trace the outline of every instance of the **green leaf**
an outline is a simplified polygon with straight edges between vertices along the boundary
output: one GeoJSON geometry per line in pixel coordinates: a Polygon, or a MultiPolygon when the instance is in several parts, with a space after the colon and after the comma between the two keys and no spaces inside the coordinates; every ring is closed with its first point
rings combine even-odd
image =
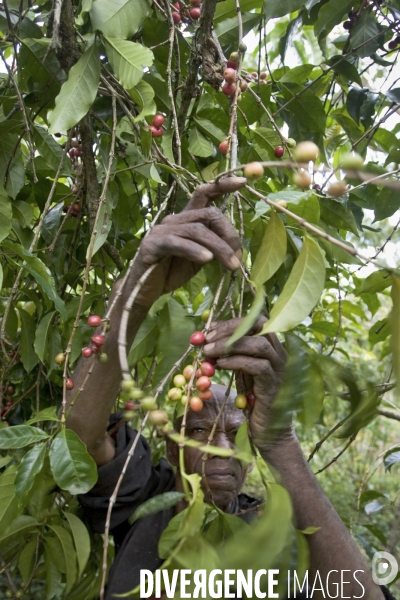
{"type": "Polygon", "coordinates": [[[47,341],[49,332],[51,328],[51,323],[52,319],[55,314],[55,311],[53,311],[44,316],[41,320],[39,324],[36,329],[35,336],[34,347],[35,351],[41,362],[44,362],[47,352],[47,341]]]}
{"type": "Polygon", "coordinates": [[[286,102],[291,101],[287,108],[296,120],[298,124],[306,130],[314,132],[324,133],[325,129],[326,117],[323,104],[319,98],[309,89],[304,91],[303,87],[296,84],[290,84],[280,85],[283,95],[286,102]],[[295,96],[301,92],[298,97],[295,96]]]}
{"type": "Polygon", "coordinates": [[[393,281],[392,276],[388,272],[383,270],[379,270],[372,273],[365,279],[363,280],[360,288],[358,294],[367,293],[372,293],[381,292],[388,287],[392,285],[393,281]]]}
{"type": "Polygon", "coordinates": [[[95,484],[98,478],[96,465],[92,457],[88,453],[85,445],[73,431],[68,429],[63,429],[54,439],[50,448],[50,463],[54,479],[61,489],[66,490],[75,495],[80,494],[84,494],[90,490],[95,484]]]}
{"type": "Polygon", "coordinates": [[[3,283],[3,269],[1,263],[0,264],[0,291],[1,291],[3,283]]]}
{"type": "Polygon", "coordinates": [[[328,65],[332,67],[335,73],[337,73],[352,82],[355,82],[362,86],[361,78],[355,65],[348,61],[343,59],[340,55],[335,55],[327,61],[328,65]]]}
{"type": "Polygon", "coordinates": [[[38,522],[32,516],[22,515],[13,520],[9,527],[5,531],[1,533],[0,538],[0,548],[2,548],[14,541],[33,531],[38,526],[38,522]]]}
{"type": "Polygon", "coordinates": [[[115,38],[125,39],[134,35],[138,30],[150,12],[151,6],[150,0],[114,0],[112,3],[107,0],[95,0],[90,11],[90,16],[93,30],[100,30],[105,35],[115,38]]]}
{"type": "Polygon", "coordinates": [[[129,518],[128,520],[131,525],[137,520],[162,511],[174,506],[185,497],[184,493],[172,491],[173,492],[168,492],[152,497],[139,506],[129,518]]]}
{"type": "MultiPolygon", "coordinates": [[[[7,237],[10,232],[11,228],[12,220],[12,206],[9,198],[4,188],[0,186],[0,242],[7,237]]],[[[1,290],[1,284],[0,287],[1,290]]]]}
{"type": "MultiPolygon", "coordinates": [[[[45,128],[35,125],[32,130],[33,138],[36,147],[47,164],[56,172],[64,154],[64,151],[60,144],[58,144],[45,128]]],[[[70,162],[66,159],[64,162],[62,174],[67,175],[71,174],[70,162]]]]}
{"type": "Polygon", "coordinates": [[[382,31],[383,27],[378,24],[373,13],[368,9],[361,12],[350,35],[350,42],[349,46],[351,50],[358,48],[356,54],[361,58],[367,57],[376,52],[380,44],[380,38],[379,33],[382,31]]]}
{"type": "Polygon", "coordinates": [[[20,348],[21,360],[28,374],[38,362],[38,358],[34,352],[33,347],[36,325],[34,320],[28,312],[21,308],[18,309],[21,322],[21,333],[20,348]]]}
{"type": "Polygon", "coordinates": [[[73,545],[71,534],[65,529],[57,525],[49,525],[49,528],[55,533],[61,545],[66,566],[66,587],[65,591],[66,593],[71,590],[77,578],[77,554],[73,545]]]}
{"type": "Polygon", "coordinates": [[[33,484],[36,476],[41,470],[44,463],[46,452],[46,443],[44,442],[35,446],[25,454],[25,455],[22,459],[17,472],[15,483],[16,494],[21,501],[25,499],[33,484]]]}
{"type": "MultiPolygon", "coordinates": [[[[393,369],[397,384],[397,393],[399,396],[400,382],[400,278],[396,277],[393,277],[393,283],[391,291],[391,295],[393,304],[393,307],[388,320],[391,331],[390,346],[393,357],[393,369]]],[[[1,437],[1,430],[0,435],[1,437]]]]}
{"type": "Polygon", "coordinates": [[[64,514],[67,519],[70,526],[77,555],[79,579],[81,577],[86,567],[90,555],[91,549],[90,536],[88,531],[83,522],[75,515],[69,512],[65,512],[64,514]]]}
{"type": "MultiPolygon", "coordinates": [[[[112,225],[112,197],[110,193],[107,193],[106,200],[101,206],[96,235],[95,240],[93,247],[92,256],[101,248],[107,239],[110,230],[112,225]]],[[[90,250],[90,245],[87,246],[86,258],[88,258],[90,250]]]]}
{"type": "Polygon", "coordinates": [[[143,77],[144,74],[143,67],[150,67],[153,63],[153,55],[152,51],[137,43],[128,41],[104,36],[106,52],[115,74],[117,78],[124,87],[129,90],[137,85],[143,77]]]}
{"type": "Polygon", "coordinates": [[[247,422],[244,422],[239,428],[236,434],[235,439],[235,445],[241,455],[242,454],[252,456],[252,450],[249,438],[248,431],[248,427],[247,422]]]}
{"type": "Polygon", "coordinates": [[[154,91],[150,84],[143,80],[141,80],[136,86],[135,88],[129,90],[129,93],[135,102],[141,109],[140,113],[133,119],[133,122],[138,122],[144,120],[145,117],[149,115],[153,115],[157,112],[157,108],[154,99],[155,92],[154,91]]]}
{"type": "Polygon", "coordinates": [[[159,540],[158,547],[158,551],[160,558],[167,559],[174,547],[181,538],[179,532],[183,521],[186,517],[188,508],[173,517],[169,522],[166,528],[162,533],[159,540]]]}
{"type": "Polygon", "coordinates": [[[62,575],[60,571],[54,563],[52,559],[54,555],[45,545],[45,557],[46,579],[46,596],[47,600],[51,600],[55,595],[59,589],[60,583],[61,583],[62,575]]]}
{"type": "Polygon", "coordinates": [[[44,440],[49,438],[49,435],[42,430],[38,428],[25,425],[17,425],[0,429],[0,449],[15,449],[22,448],[33,443],[44,440]]]}
{"type": "Polygon", "coordinates": [[[24,583],[28,582],[33,570],[35,562],[35,557],[37,546],[37,539],[32,539],[24,548],[21,553],[18,560],[18,567],[22,577],[24,583]]]}
{"type": "Polygon", "coordinates": [[[54,302],[55,306],[60,313],[62,317],[64,317],[65,311],[65,305],[55,290],[55,286],[53,278],[49,270],[42,261],[27,250],[20,244],[14,243],[9,240],[4,240],[2,245],[10,249],[25,261],[24,268],[31,274],[50,300],[54,302]]]}
{"type": "Polygon", "coordinates": [[[50,128],[49,132],[53,134],[59,131],[66,131],[75,125],[87,114],[97,95],[97,90],[100,78],[100,62],[96,42],[90,47],[89,47],[74,66],[69,71],[68,79],[63,85],[55,102],[55,107],[49,117],[50,128]]]}
{"type": "Polygon", "coordinates": [[[271,215],[270,220],[266,228],[260,247],[254,260],[250,278],[257,285],[262,285],[274,275],[285,259],[287,247],[287,240],[286,231],[281,219],[274,210],[271,210],[271,215]]]}
{"type": "Polygon", "coordinates": [[[358,231],[356,222],[353,213],[341,203],[332,199],[324,198],[320,198],[321,218],[327,224],[337,229],[343,229],[351,232],[358,236],[358,231]]]}
{"type": "Polygon", "coordinates": [[[262,311],[265,306],[265,292],[263,286],[259,285],[257,288],[256,293],[251,306],[246,315],[238,327],[225,344],[225,350],[228,352],[232,345],[241,338],[247,334],[256,322],[262,311]]]}
{"type": "Polygon", "coordinates": [[[18,500],[15,494],[15,489],[14,485],[16,474],[17,465],[13,465],[8,468],[5,471],[0,477],[0,524],[1,526],[0,531],[5,529],[8,525],[11,522],[19,515],[18,504],[18,500]]]}
{"type": "Polygon", "coordinates": [[[141,325],[129,352],[128,359],[129,364],[135,364],[147,357],[151,355],[157,342],[158,332],[156,319],[148,317],[141,325]]]}
{"type": "Polygon", "coordinates": [[[310,64],[305,64],[289,69],[280,79],[280,81],[286,83],[293,83],[300,84],[305,83],[308,79],[308,77],[314,68],[314,65],[310,64]]]}
{"type": "Polygon", "coordinates": [[[51,406],[40,411],[32,418],[26,422],[27,426],[37,422],[46,421],[60,421],[57,417],[56,408],[55,406],[51,406]]]}
{"type": "Polygon", "coordinates": [[[199,130],[209,137],[213,142],[214,144],[218,145],[222,141],[226,139],[226,133],[210,121],[206,119],[196,118],[195,122],[199,130]]]}
{"type": "Polygon", "coordinates": [[[53,106],[54,98],[59,92],[62,81],[65,77],[65,73],[60,68],[59,62],[54,52],[49,52],[49,46],[52,40],[47,38],[37,39],[24,38],[21,42],[21,47],[18,56],[18,72],[19,82],[23,90],[27,92],[31,90],[30,85],[30,80],[39,84],[40,88],[45,94],[45,98],[50,100],[53,106]]]}
{"type": "Polygon", "coordinates": [[[306,236],[300,253],[285,285],[278,299],[272,308],[270,318],[265,324],[259,335],[279,331],[283,332],[292,329],[300,323],[307,317],[318,301],[324,287],[325,279],[325,261],[323,253],[317,242],[312,238],[306,236]]]}
{"type": "Polygon", "coordinates": [[[304,2],[300,0],[265,0],[264,5],[264,17],[268,20],[272,18],[281,17],[290,13],[292,13],[304,7],[304,2]]]}
{"type": "Polygon", "coordinates": [[[353,0],[335,0],[334,2],[330,1],[322,6],[318,13],[318,19],[314,26],[315,35],[320,36],[323,31],[325,35],[331,31],[335,25],[338,25],[341,21],[343,16],[353,7],[353,0]]]}
{"type": "Polygon", "coordinates": [[[349,418],[343,426],[338,431],[335,435],[339,438],[346,438],[358,432],[362,428],[369,424],[373,420],[377,414],[376,410],[379,404],[379,399],[372,384],[367,381],[367,391],[363,393],[361,400],[350,414],[349,418]]]}
{"type": "Polygon", "coordinates": [[[191,127],[189,134],[189,150],[194,156],[203,157],[208,157],[212,155],[214,151],[213,144],[207,139],[204,136],[196,127],[191,127]]]}
{"type": "Polygon", "coordinates": [[[400,447],[390,449],[388,452],[385,453],[384,458],[385,471],[390,471],[393,465],[396,464],[400,463],[400,447]]]}

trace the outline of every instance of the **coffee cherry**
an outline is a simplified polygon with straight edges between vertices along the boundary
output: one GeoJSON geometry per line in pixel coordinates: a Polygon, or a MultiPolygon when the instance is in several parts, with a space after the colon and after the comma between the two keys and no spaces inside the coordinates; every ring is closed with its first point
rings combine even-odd
{"type": "Polygon", "coordinates": [[[245,75],[245,78],[246,82],[250,83],[253,82],[253,79],[250,73],[249,73],[245,75]]]}
{"type": "Polygon", "coordinates": [[[195,396],[190,398],[190,407],[194,412],[198,412],[202,410],[203,406],[203,402],[202,401],[198,396],[195,396]]]}
{"type": "Polygon", "coordinates": [[[199,331],[197,331],[193,333],[190,338],[190,343],[195,346],[199,346],[203,344],[205,340],[205,336],[203,332],[199,331]]]}
{"type": "Polygon", "coordinates": [[[209,309],[205,309],[201,314],[201,319],[205,324],[208,320],[210,315],[210,311],[209,309]]]}
{"type": "Polygon", "coordinates": [[[350,21],[345,21],[343,24],[343,28],[346,30],[350,30],[352,26],[352,22],[350,21]]]}
{"type": "Polygon", "coordinates": [[[74,387],[74,382],[71,378],[67,378],[66,383],[66,389],[68,390],[72,390],[74,387]]]}
{"type": "Polygon", "coordinates": [[[80,211],[80,205],[78,203],[74,203],[72,207],[71,216],[72,214],[72,213],[76,213],[75,217],[76,216],[77,216],[80,211]]]}
{"type": "Polygon", "coordinates": [[[152,125],[157,128],[160,128],[163,124],[165,119],[163,115],[159,114],[155,115],[152,121],[152,125]]]}
{"type": "Polygon", "coordinates": [[[64,353],[59,353],[55,356],[54,361],[57,362],[55,363],[60,365],[64,363],[66,359],[66,357],[64,353]]]}
{"type": "Polygon", "coordinates": [[[320,190],[321,188],[321,186],[320,185],[315,183],[315,184],[312,185],[312,189],[320,190]]]}
{"type": "Polygon", "coordinates": [[[247,405],[247,400],[245,395],[243,394],[238,394],[235,399],[235,404],[238,409],[245,409],[247,405]]]}
{"type": "Polygon", "coordinates": [[[169,400],[174,402],[179,401],[182,397],[182,390],[177,387],[176,387],[169,389],[167,396],[169,400]]]}
{"type": "Polygon", "coordinates": [[[201,372],[204,376],[211,377],[215,374],[215,367],[210,363],[206,361],[200,365],[200,368],[201,372]]]}
{"type": "Polygon", "coordinates": [[[196,380],[196,388],[200,391],[205,391],[209,389],[211,385],[211,380],[206,376],[202,376],[196,380]]]}
{"type": "Polygon", "coordinates": [[[92,348],[90,347],[86,347],[82,349],[82,356],[86,358],[91,357],[93,353],[92,348]]]}
{"type": "Polygon", "coordinates": [[[124,411],[123,415],[123,419],[127,422],[132,420],[136,416],[135,411],[124,411]]]}
{"type": "Polygon", "coordinates": [[[293,176],[293,181],[295,185],[301,189],[308,189],[311,183],[311,179],[309,175],[309,174],[304,171],[298,171],[300,172],[296,172],[293,176]]]}
{"type": "Polygon", "coordinates": [[[180,6],[179,2],[175,2],[173,5],[175,9],[179,12],[180,10],[180,6]]]}
{"type": "Polygon", "coordinates": [[[222,154],[226,154],[228,150],[229,146],[229,143],[226,139],[219,144],[219,149],[222,154]]]}
{"type": "Polygon", "coordinates": [[[277,146],[274,151],[274,154],[276,158],[281,158],[283,156],[284,152],[284,148],[281,146],[277,146]]]}
{"type": "Polygon", "coordinates": [[[226,67],[228,68],[237,69],[238,65],[238,63],[231,60],[228,60],[227,63],[226,67]]]}
{"type": "Polygon", "coordinates": [[[98,362],[102,364],[103,364],[107,363],[108,359],[108,357],[106,353],[105,352],[101,352],[98,356],[98,362]]]}
{"type": "Polygon", "coordinates": [[[397,39],[393,40],[388,43],[388,48],[389,50],[393,50],[396,49],[398,44],[397,39]]]}
{"type": "Polygon", "coordinates": [[[260,75],[260,79],[262,80],[266,80],[267,78],[267,73],[265,72],[261,72],[260,75]]]}
{"type": "Polygon", "coordinates": [[[210,389],[205,391],[201,391],[198,393],[198,397],[202,400],[205,401],[211,399],[213,395],[212,391],[210,389]]]}
{"type": "Polygon", "coordinates": [[[54,137],[59,138],[63,137],[62,136],[62,133],[58,132],[54,134],[54,137]]]}
{"type": "Polygon", "coordinates": [[[238,47],[239,52],[243,54],[246,53],[247,49],[247,45],[243,42],[241,42],[238,47]]]}
{"type": "Polygon", "coordinates": [[[162,136],[164,132],[162,128],[157,128],[152,125],[148,127],[151,132],[153,138],[161,137],[162,136]]]}
{"type": "Polygon", "coordinates": [[[255,404],[256,398],[255,394],[251,392],[246,395],[247,402],[249,406],[253,407],[255,404]]]}
{"type": "Polygon", "coordinates": [[[104,344],[105,338],[104,336],[99,334],[96,334],[91,337],[91,343],[99,347],[100,347],[104,344]]]}
{"type": "Polygon", "coordinates": [[[148,419],[150,423],[157,426],[158,425],[163,425],[168,423],[168,417],[167,413],[163,410],[157,410],[152,410],[149,414],[149,415],[148,419]]]}
{"type": "Polygon", "coordinates": [[[139,400],[145,397],[145,393],[139,388],[134,387],[130,392],[129,394],[130,398],[131,398],[135,400],[139,400]]]}
{"type": "Polygon", "coordinates": [[[194,366],[192,365],[187,365],[183,370],[183,376],[185,377],[186,381],[189,381],[191,378],[194,370],[194,366]]]}
{"type": "Polygon", "coordinates": [[[225,80],[229,83],[233,83],[236,82],[237,76],[236,70],[232,68],[226,68],[224,71],[224,76],[225,80]]]}
{"type": "Polygon", "coordinates": [[[222,87],[222,91],[226,96],[230,97],[234,96],[234,95],[236,91],[236,85],[237,84],[233,83],[226,82],[222,87]]]}
{"type": "Polygon", "coordinates": [[[244,177],[251,180],[261,178],[264,174],[264,169],[261,163],[257,162],[253,162],[246,165],[243,170],[244,177]]]}
{"type": "Polygon", "coordinates": [[[140,404],[143,409],[147,411],[150,410],[156,409],[157,405],[152,396],[146,396],[140,400],[140,404]]]}
{"type": "Polygon", "coordinates": [[[132,401],[127,401],[124,406],[124,409],[130,411],[136,410],[135,409],[135,403],[132,401]]]}
{"type": "Polygon", "coordinates": [[[183,394],[181,398],[181,404],[182,406],[186,406],[186,404],[188,396],[185,394],[183,394]]]}
{"type": "Polygon", "coordinates": [[[9,385],[6,389],[7,396],[8,395],[10,396],[14,395],[15,391],[15,387],[13,385],[9,385]]]}
{"type": "Polygon", "coordinates": [[[172,11],[172,17],[174,24],[177,24],[181,22],[181,17],[180,13],[174,11],[173,13],[172,11]]]}
{"type": "Polygon", "coordinates": [[[134,385],[134,381],[131,379],[123,379],[121,383],[121,390],[124,392],[129,392],[133,389],[134,385]]]}
{"type": "Polygon", "coordinates": [[[248,88],[248,83],[245,81],[241,81],[240,86],[240,88],[241,92],[245,92],[248,88]]]}
{"type": "Polygon", "coordinates": [[[287,202],[284,200],[277,200],[276,203],[277,204],[282,207],[285,208],[287,207],[287,202]]]}
{"type": "Polygon", "coordinates": [[[317,145],[313,142],[309,141],[303,141],[298,144],[295,149],[293,154],[296,160],[300,162],[304,162],[315,161],[319,154],[319,150],[317,145]]]}
{"type": "Polygon", "coordinates": [[[94,328],[98,327],[101,323],[101,317],[97,315],[92,315],[88,317],[88,324],[89,326],[94,328]]]}
{"type": "Polygon", "coordinates": [[[201,10],[200,7],[195,7],[191,9],[190,8],[189,13],[190,17],[194,20],[198,20],[199,19],[201,14],[201,10]]]}
{"type": "Polygon", "coordinates": [[[346,153],[343,157],[341,163],[341,168],[345,170],[357,170],[362,168],[364,163],[363,157],[357,153],[346,153]]]}
{"type": "Polygon", "coordinates": [[[99,354],[101,349],[100,346],[99,346],[95,344],[90,344],[90,348],[92,351],[92,353],[96,355],[99,354]]]}
{"type": "Polygon", "coordinates": [[[339,181],[331,184],[327,190],[327,194],[332,197],[339,197],[346,193],[347,189],[347,185],[345,181],[339,181]]]}
{"type": "Polygon", "coordinates": [[[295,148],[296,146],[296,140],[295,140],[292,138],[288,138],[286,142],[287,146],[291,148],[295,148]]]}
{"type": "Polygon", "coordinates": [[[211,365],[215,366],[217,362],[217,359],[210,357],[205,356],[205,361],[210,363],[211,365]]]}
{"type": "Polygon", "coordinates": [[[174,386],[178,388],[182,387],[186,385],[186,379],[184,375],[182,374],[176,374],[173,380],[174,386]]]}
{"type": "Polygon", "coordinates": [[[231,61],[237,65],[239,64],[240,57],[238,52],[237,51],[230,53],[229,60],[231,61]]]}

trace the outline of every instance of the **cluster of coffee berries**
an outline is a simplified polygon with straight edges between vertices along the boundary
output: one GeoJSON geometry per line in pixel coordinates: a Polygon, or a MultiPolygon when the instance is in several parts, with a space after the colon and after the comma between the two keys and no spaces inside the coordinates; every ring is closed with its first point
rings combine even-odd
{"type": "Polygon", "coordinates": [[[151,131],[153,139],[155,137],[162,137],[164,131],[162,127],[163,124],[165,119],[163,115],[161,114],[156,114],[153,118],[152,123],[153,124],[149,126],[149,130],[151,131]]]}
{"type": "Polygon", "coordinates": [[[156,402],[152,396],[146,395],[144,391],[139,388],[135,387],[133,380],[129,379],[124,379],[121,383],[120,403],[122,403],[124,410],[123,416],[126,421],[132,420],[136,416],[136,411],[140,408],[145,411],[149,411],[149,422],[155,425],[165,425],[168,421],[168,417],[166,412],[157,408],[156,402]]]}
{"type": "Polygon", "coordinates": [[[396,37],[388,43],[388,49],[391,50],[395,50],[400,44],[400,35],[399,35],[396,37]]]}
{"type": "Polygon", "coordinates": [[[73,137],[71,140],[71,147],[68,153],[71,159],[74,160],[81,157],[82,153],[82,146],[81,139],[77,137],[73,137]]]}
{"type": "MultiPolygon", "coordinates": [[[[9,384],[6,388],[5,386],[4,395],[4,401],[5,401],[4,405],[1,409],[1,417],[4,418],[11,409],[12,408],[14,403],[12,397],[15,393],[15,386],[11,384],[9,384]]],[[[3,396],[3,393],[1,389],[1,396],[3,396]]]]}
{"type": "Polygon", "coordinates": [[[196,391],[190,398],[189,403],[191,409],[196,412],[202,411],[203,405],[203,401],[209,400],[212,396],[212,392],[210,389],[212,383],[211,378],[215,374],[214,359],[205,359],[200,365],[195,373],[195,367],[191,364],[186,366],[181,374],[175,375],[173,379],[173,387],[168,391],[167,398],[172,402],[176,402],[180,401],[184,407],[187,401],[188,384],[190,380],[193,380],[196,391]]]}
{"type": "Polygon", "coordinates": [[[240,409],[244,410],[247,406],[253,407],[255,403],[256,399],[256,396],[251,392],[246,395],[242,394],[238,394],[235,398],[235,406],[239,409],[240,409]]]}
{"type": "Polygon", "coordinates": [[[181,3],[177,2],[173,4],[174,9],[172,12],[172,19],[176,25],[182,21],[186,21],[187,17],[187,13],[191,19],[196,20],[200,19],[201,11],[201,0],[190,0],[191,7],[188,11],[185,6],[181,7],[181,3]]]}
{"type": "MultiPolygon", "coordinates": [[[[69,213],[71,217],[78,217],[80,210],[80,206],[78,203],[74,203],[69,213]]],[[[63,211],[65,213],[67,213],[69,210],[69,204],[68,206],[64,206],[63,211]]]]}
{"type": "Polygon", "coordinates": [[[238,52],[233,52],[230,56],[229,60],[227,61],[227,65],[224,71],[224,77],[225,81],[222,87],[222,90],[225,95],[229,97],[233,97],[236,92],[237,70],[239,63],[240,58],[238,52]]]}
{"type": "Polygon", "coordinates": [[[255,72],[247,73],[245,76],[245,81],[249,83],[254,83],[258,82],[261,84],[271,84],[271,81],[267,79],[268,76],[266,72],[261,72],[259,77],[257,72],[253,71],[255,72]]]}

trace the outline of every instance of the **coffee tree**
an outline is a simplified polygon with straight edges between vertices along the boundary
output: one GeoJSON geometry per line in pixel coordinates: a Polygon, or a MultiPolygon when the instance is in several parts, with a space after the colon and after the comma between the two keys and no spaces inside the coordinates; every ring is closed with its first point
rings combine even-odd
{"type": "MultiPolygon", "coordinates": [[[[103,538],[87,529],[76,497],[95,485],[96,466],[77,435],[65,428],[67,390],[74,390],[74,367],[79,359],[90,362],[99,361],[106,372],[108,358],[101,348],[114,312],[109,291],[129,270],[142,238],[166,215],[183,210],[197,184],[243,173],[249,184],[218,204],[238,230],[243,243],[242,267],[228,273],[215,261],[203,268],[186,286],[156,301],[130,349],[124,346],[126,322],[120,330],[121,392],[116,409],[149,439],[156,460],[164,453],[164,436],[170,436],[184,448],[186,411],[200,410],[209,397],[210,378],[236,388],[236,405],[248,414],[257,399],[232,373],[218,371],[203,357],[202,345],[212,319],[245,318],[229,343],[248,333],[261,314],[267,317],[262,332],[277,332],[284,340],[290,357],[277,403],[282,418],[293,413],[302,441],[319,440],[313,456],[331,435],[341,443],[340,455],[332,456],[326,468],[372,427],[400,420],[394,385],[400,374],[400,274],[388,250],[396,237],[400,185],[399,92],[394,76],[400,45],[400,1],[286,0],[192,0],[173,3],[163,0],[61,0],[32,2],[4,0],[0,8],[1,53],[0,118],[0,253],[1,323],[0,536],[1,588],[6,597],[89,599],[103,596],[107,570],[114,554],[107,530],[103,538]],[[182,430],[173,431],[173,416],[183,414],[182,430]],[[371,351],[377,359],[371,369],[364,359],[371,351]]],[[[290,499],[256,456],[260,480],[265,486],[267,503],[255,529],[205,503],[196,474],[184,476],[188,508],[173,519],[159,546],[167,568],[307,568],[306,533],[292,529],[290,499]]],[[[133,520],[177,502],[181,495],[172,492],[143,505],[133,520]]],[[[253,449],[244,424],[237,435],[235,456],[251,462],[253,449]]],[[[370,523],[364,548],[370,553],[387,545],[383,530],[370,523]]],[[[400,452],[389,440],[380,461],[394,471],[400,452]]],[[[359,509],[385,495],[386,489],[365,491],[359,509]]],[[[202,451],[216,453],[211,438],[202,451]]],[[[128,314],[138,290],[134,290],[124,313],[128,314]]]]}

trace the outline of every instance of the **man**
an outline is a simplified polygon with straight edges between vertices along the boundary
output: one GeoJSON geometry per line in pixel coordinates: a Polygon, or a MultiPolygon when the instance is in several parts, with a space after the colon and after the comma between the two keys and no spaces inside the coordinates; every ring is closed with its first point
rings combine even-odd
{"type": "MultiPolygon", "coordinates": [[[[223,194],[236,191],[247,182],[241,178],[228,178],[219,183],[199,186],[184,212],[168,217],[143,240],[140,251],[122,294],[117,301],[104,347],[109,359],[106,367],[96,362],[81,395],[69,414],[67,423],[82,439],[99,467],[99,480],[94,489],[80,499],[95,530],[103,531],[110,496],[114,489],[135,433],[128,427],[120,429],[114,438],[107,433],[110,413],[119,389],[121,378],[117,348],[117,338],[123,307],[135,285],[148,268],[157,262],[157,267],[141,289],[130,315],[128,330],[128,348],[132,342],[151,305],[162,294],[182,286],[205,264],[216,259],[228,270],[239,269],[240,243],[235,229],[217,208],[206,205],[223,194]]],[[[323,582],[330,571],[361,571],[356,575],[366,590],[364,597],[373,600],[383,600],[383,592],[374,584],[369,570],[352,538],[319,486],[309,468],[290,424],[283,425],[276,431],[273,406],[285,361],[285,353],[276,336],[253,337],[257,327],[234,345],[229,356],[225,355],[225,343],[238,324],[237,320],[214,323],[206,339],[204,350],[207,356],[216,358],[218,367],[242,372],[248,390],[253,390],[257,399],[250,417],[250,428],[253,442],[291,496],[297,528],[303,530],[312,526],[320,529],[308,537],[311,575],[318,570],[323,582]]],[[[161,534],[174,514],[173,508],[140,520],[130,527],[127,520],[137,506],[152,496],[174,489],[181,489],[179,469],[175,475],[170,465],[163,459],[157,467],[152,466],[149,448],[143,437],[137,446],[112,513],[111,528],[118,551],[109,578],[107,600],[138,585],[140,568],[154,570],[162,564],[162,557],[158,556],[157,543],[161,534]]],[[[247,473],[238,461],[211,456],[206,462],[206,477],[201,480],[207,501],[213,500],[223,511],[247,515],[258,503],[239,494],[247,473]]],[[[217,386],[213,391],[213,399],[205,403],[201,413],[190,412],[186,432],[193,438],[206,442],[225,392],[217,386]]],[[[235,408],[231,399],[219,422],[213,444],[224,447],[233,447],[235,434],[243,420],[243,413],[235,408]]],[[[198,450],[185,448],[185,464],[187,472],[201,473],[202,454],[198,450]]],[[[82,360],[74,374],[76,390],[80,388],[87,374],[87,366],[82,360]]],[[[361,588],[354,580],[346,588],[346,597],[361,597],[361,588]]],[[[172,465],[178,466],[177,448],[168,442],[168,459],[172,465]]],[[[335,572],[330,580],[335,581],[335,572]]]]}

